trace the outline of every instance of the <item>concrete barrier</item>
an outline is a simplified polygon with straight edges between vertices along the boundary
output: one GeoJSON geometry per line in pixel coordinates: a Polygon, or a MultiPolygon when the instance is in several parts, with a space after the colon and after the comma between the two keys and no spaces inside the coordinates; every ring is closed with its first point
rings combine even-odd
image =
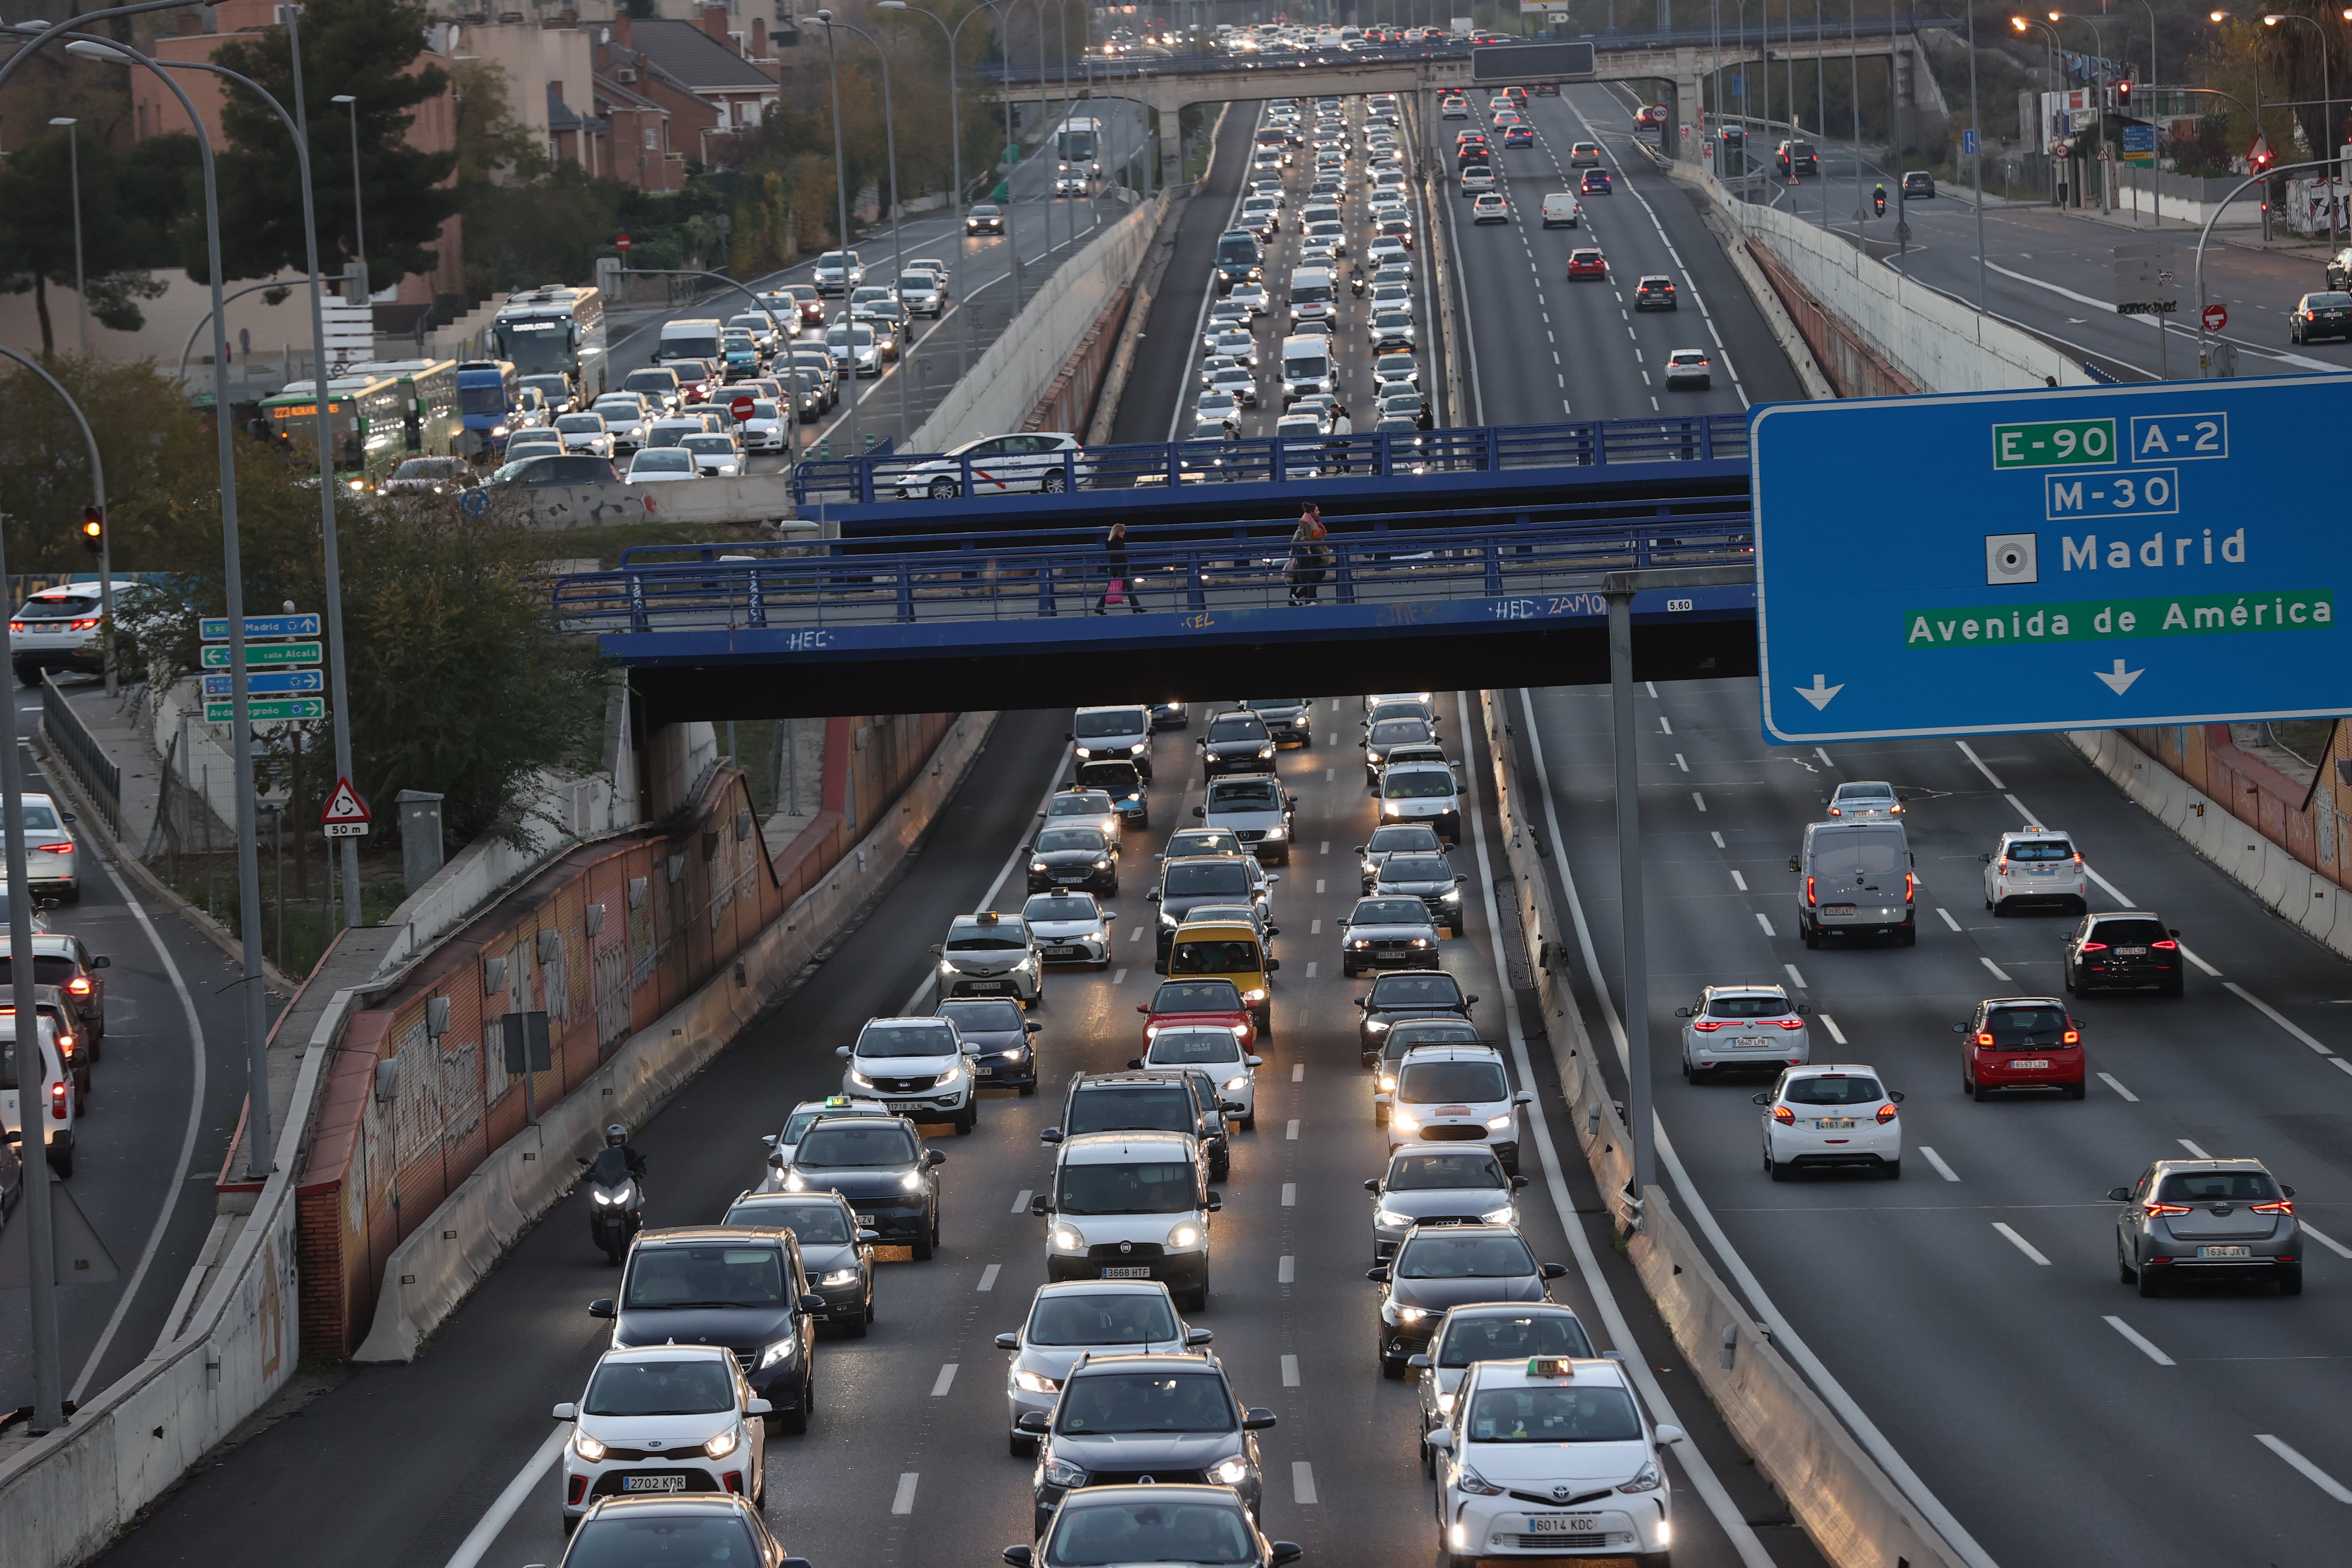
{"type": "MultiPolygon", "coordinates": [[[[489,493],[518,507],[526,524],[536,530],[557,531],[653,521],[706,524],[784,524],[795,516],[789,472],[730,478],[709,478],[636,485],[620,482],[495,490],[489,493]]],[[[801,525],[813,539],[817,531],[814,524],[801,525]]]]}
{"type": "MultiPolygon", "coordinates": [[[[1967,1562],[1924,1518],[1738,1301],[1661,1189],[1654,1189],[1626,1248],[1662,1319],[1737,1441],[1776,1489],[1822,1554],[1835,1568],[1965,1568],[1967,1562]]],[[[1580,1142],[1601,1193],[1625,1226],[1624,1194],[1632,1175],[1629,1141],[1567,981],[1567,943],[1542,862],[1539,801],[1519,778],[1500,692],[1486,692],[1480,701],[1512,882],[1509,893],[1525,943],[1571,1131],[1580,1142]]]]}
{"type": "Polygon", "coordinates": [[[893,879],[961,782],[993,726],[994,713],[962,714],[897,805],[823,882],[765,928],[734,963],[630,1040],[572,1093],[543,1110],[539,1122],[493,1151],[389,1256],[370,1331],[353,1356],[359,1362],[404,1362],[489,1272],[517,1238],[573,1186],[576,1157],[600,1146],[602,1127],[614,1121],[639,1126],[778,998],[854,915],[893,879]]]}

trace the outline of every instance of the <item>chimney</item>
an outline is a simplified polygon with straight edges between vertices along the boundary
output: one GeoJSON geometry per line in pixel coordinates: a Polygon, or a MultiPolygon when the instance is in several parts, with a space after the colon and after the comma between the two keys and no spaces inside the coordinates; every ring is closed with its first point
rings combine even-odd
{"type": "Polygon", "coordinates": [[[752,19],[751,57],[755,60],[767,58],[769,55],[765,18],[756,16],[752,19]]]}
{"type": "Polygon", "coordinates": [[[631,34],[631,16],[625,7],[616,7],[610,24],[610,35],[612,42],[625,49],[633,47],[631,34]]]}
{"type": "Polygon", "coordinates": [[[729,17],[726,5],[719,4],[705,4],[701,9],[700,17],[702,28],[708,36],[733,50],[730,37],[729,17]]]}

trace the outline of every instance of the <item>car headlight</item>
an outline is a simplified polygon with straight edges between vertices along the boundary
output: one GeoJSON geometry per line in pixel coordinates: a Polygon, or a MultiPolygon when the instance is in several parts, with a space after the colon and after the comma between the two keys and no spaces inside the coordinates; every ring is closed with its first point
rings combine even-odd
{"type": "Polygon", "coordinates": [[[956,974],[958,971],[954,962],[943,959],[939,965],[939,972],[943,976],[950,976],[956,974]]]}
{"type": "Polygon", "coordinates": [[[1261,760],[1272,758],[1275,754],[1275,746],[1268,744],[1259,748],[1256,754],[1261,760]]]}
{"type": "Polygon", "coordinates": [[[1408,1228],[1413,1223],[1412,1216],[1383,1207],[1376,1209],[1375,1225],[1384,1228],[1408,1228]]]}
{"type": "Polygon", "coordinates": [[[1491,1130],[1502,1130],[1509,1128],[1513,1123],[1513,1115],[1507,1113],[1488,1119],[1486,1125],[1491,1130]]]}
{"type": "Polygon", "coordinates": [[[1016,1386],[1026,1392],[1048,1394],[1058,1393],[1059,1384],[1056,1380],[1028,1370],[1017,1370],[1013,1374],[1013,1381],[1016,1386]]]}
{"type": "Polygon", "coordinates": [[[1202,1240],[1202,1233],[1197,1226],[1188,1222],[1175,1226],[1168,1234],[1165,1245],[1170,1250],[1188,1250],[1199,1246],[1202,1240]]]}
{"type": "Polygon", "coordinates": [[[1409,1323],[1419,1321],[1429,1314],[1425,1310],[1417,1307],[1404,1306],[1397,1309],[1397,1318],[1400,1322],[1409,1323]]]}
{"type": "Polygon", "coordinates": [[[1637,1475],[1616,1489],[1627,1493],[1641,1493],[1657,1489],[1662,1483],[1654,1460],[1644,1464],[1637,1475]]]}
{"type": "Polygon", "coordinates": [[[1148,751],[1148,742],[1146,743],[1137,743],[1130,746],[1129,751],[1131,756],[1141,756],[1148,751]]]}
{"type": "Polygon", "coordinates": [[[1237,1092],[1248,1088],[1252,1080],[1248,1074],[1244,1074],[1228,1079],[1222,1086],[1223,1089],[1237,1092]]]}
{"type": "Polygon", "coordinates": [[[1071,1489],[1085,1486],[1089,1479],[1087,1470],[1061,1460],[1054,1460],[1045,1468],[1045,1479],[1048,1485],[1071,1489]]]}
{"type": "Polygon", "coordinates": [[[1379,1079],[1379,1087],[1381,1090],[1393,1091],[1396,1087],[1396,1079],[1393,1074],[1388,1073],[1382,1073],[1379,1079]]]}
{"type": "Polygon", "coordinates": [[[1098,858],[1092,864],[1095,870],[1104,870],[1108,868],[1109,863],[1107,858],[1098,858]]]}
{"type": "Polygon", "coordinates": [[[789,1361],[797,1352],[797,1337],[790,1335],[768,1345],[762,1352],[758,1366],[762,1369],[789,1361]]]}
{"type": "Polygon", "coordinates": [[[1436,1396],[1436,1404],[1441,1414],[1449,1414],[1454,1406],[1456,1397],[1455,1394],[1449,1392],[1441,1392],[1436,1396]]]}
{"type": "Polygon", "coordinates": [[[1237,1039],[1245,1039],[1251,1032],[1249,1025],[1235,1025],[1229,1027],[1237,1039]]]}
{"type": "Polygon", "coordinates": [[[1516,1214],[1512,1205],[1507,1204],[1502,1206],[1488,1212],[1481,1216],[1481,1223],[1491,1225],[1507,1225],[1512,1223],[1516,1214]]]}
{"type": "Polygon", "coordinates": [[[854,1067],[847,1070],[846,1075],[852,1084],[860,1088],[873,1088],[872,1079],[854,1067]]]}
{"type": "Polygon", "coordinates": [[[940,1075],[938,1082],[939,1087],[947,1087],[960,1080],[963,1074],[962,1065],[959,1063],[950,1067],[940,1075]]]}
{"type": "Polygon", "coordinates": [[[1220,1483],[1231,1486],[1239,1484],[1249,1474],[1249,1466],[1243,1458],[1236,1457],[1228,1459],[1214,1467],[1211,1473],[1213,1479],[1220,1483]]]}
{"type": "Polygon", "coordinates": [[[1163,909],[1160,914],[1160,923],[1166,928],[1172,929],[1181,924],[1180,918],[1163,909]]]}
{"type": "Polygon", "coordinates": [[[1055,1250],[1066,1252],[1080,1252],[1086,1249],[1085,1238],[1075,1229],[1065,1226],[1056,1227],[1052,1234],[1052,1245],[1055,1250]]]}
{"type": "Polygon", "coordinates": [[[1444,901],[1460,901],[1462,895],[1458,889],[1445,890],[1443,896],[1444,901]]]}
{"type": "Polygon", "coordinates": [[[1349,944],[1353,950],[1360,951],[1369,950],[1373,944],[1370,939],[1358,938],[1352,940],[1349,944]]]}
{"type": "Polygon", "coordinates": [[[1049,870],[1046,863],[1041,859],[1033,859],[1030,866],[1030,869],[1033,873],[1043,874],[1049,870]]]}
{"type": "Polygon", "coordinates": [[[590,1436],[583,1430],[575,1432],[572,1443],[574,1452],[583,1460],[593,1463],[603,1461],[608,1452],[607,1446],[590,1436]]]}
{"type": "Polygon", "coordinates": [[[722,1458],[733,1453],[740,1444],[740,1430],[731,1429],[714,1436],[702,1446],[702,1450],[708,1458],[715,1459],[722,1458]]]}
{"type": "Polygon", "coordinates": [[[1246,1005],[1254,1005],[1265,1001],[1267,994],[1264,988],[1255,988],[1244,994],[1243,999],[1246,1005]]]}
{"type": "Polygon", "coordinates": [[[1391,1026],[1390,1021],[1380,1019],[1369,1019],[1365,1026],[1368,1031],[1375,1034],[1386,1032],[1391,1026]]]}
{"type": "Polygon", "coordinates": [[[1093,754],[1090,748],[1084,746],[1076,746],[1075,750],[1075,755],[1080,758],[1090,758],[1093,754]]]}
{"type": "Polygon", "coordinates": [[[1454,1484],[1465,1491],[1475,1496],[1498,1496],[1504,1494],[1506,1489],[1493,1484],[1465,1467],[1458,1472],[1454,1484]]]}
{"type": "Polygon", "coordinates": [[[807,1184],[800,1173],[794,1170],[787,1173],[782,1184],[783,1190],[795,1193],[807,1190],[807,1184]]]}
{"type": "MultiPolygon", "coordinates": [[[[922,1183],[922,1173],[919,1168],[905,1173],[899,1180],[899,1184],[903,1190],[911,1192],[919,1190],[922,1183]]],[[[846,1282],[827,1279],[827,1283],[846,1282]]]]}
{"type": "Polygon", "coordinates": [[[490,433],[493,437],[501,437],[507,436],[509,432],[507,425],[501,424],[493,427],[490,433]]]}

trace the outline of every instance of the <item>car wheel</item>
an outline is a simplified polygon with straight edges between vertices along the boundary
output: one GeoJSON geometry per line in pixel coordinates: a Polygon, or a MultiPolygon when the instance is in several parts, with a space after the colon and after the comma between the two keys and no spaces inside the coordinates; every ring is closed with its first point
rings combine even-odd
{"type": "Polygon", "coordinates": [[[2062,967],[2062,985],[2069,994],[2079,994],[2075,975],[2071,965],[2062,967]]]}
{"type": "Polygon", "coordinates": [[[929,1261],[934,1258],[937,1243],[937,1225],[935,1215],[932,1222],[918,1232],[917,1236],[911,1245],[912,1258],[916,1261],[929,1261]]]}
{"type": "Polygon", "coordinates": [[[1908,948],[1916,946],[1917,936],[1916,923],[1907,922],[1896,933],[1898,945],[1908,948]]]}
{"type": "Polygon", "coordinates": [[[1018,1092],[1020,1098],[1033,1098],[1036,1091],[1036,1086],[1034,1079],[1030,1082],[1020,1086],[1018,1092]]]}
{"type": "Polygon", "coordinates": [[[1025,1459],[1034,1458],[1037,1446],[1037,1438],[1015,1433],[1008,1435],[1008,1450],[1012,1458],[1025,1459]]]}
{"type": "Polygon", "coordinates": [[[1899,1179],[1901,1174],[1901,1162],[1898,1156],[1896,1160],[1883,1162],[1882,1172],[1884,1179],[1891,1181],[1899,1179]]]}
{"type": "Polygon", "coordinates": [[[70,1179],[73,1173],[74,1155],[72,1148],[68,1145],[61,1150],[53,1144],[47,1153],[50,1168],[59,1179],[70,1179]]]}
{"type": "Polygon", "coordinates": [[[932,481],[929,492],[932,499],[954,499],[961,493],[960,485],[954,480],[942,479],[932,481]]]}
{"type": "Polygon", "coordinates": [[[1964,1089],[1975,1101],[1981,1103],[1987,1099],[1987,1092],[1984,1087],[1969,1078],[1964,1078],[1963,1085],[1964,1089]]]}
{"type": "Polygon", "coordinates": [[[978,1116],[976,1100],[969,1100],[964,1113],[956,1120],[954,1125],[957,1136],[969,1136],[976,1128],[978,1116]]]}
{"type": "Polygon", "coordinates": [[[2144,1265],[2134,1270],[2137,1294],[2144,1298],[2154,1298],[2161,1295],[2161,1286],[2152,1269],[2144,1265]]]}
{"type": "Polygon", "coordinates": [[[1360,972],[1357,966],[1343,962],[1343,978],[1357,978],[1360,972]]]}
{"type": "Polygon", "coordinates": [[[1788,1167],[1779,1163],[1775,1162],[1768,1151],[1764,1156],[1764,1168],[1771,1179],[1776,1182],[1784,1182],[1790,1179],[1790,1173],[1788,1167]]]}
{"type": "Polygon", "coordinates": [[[2300,1296],[2303,1289],[2303,1268],[2301,1263],[2281,1266],[2277,1278],[2280,1294],[2284,1296],[2300,1296]]]}
{"type": "Polygon", "coordinates": [[[870,1303],[841,1324],[845,1338],[865,1339],[868,1331],[870,1303]]]}
{"type": "Polygon", "coordinates": [[[2159,993],[2162,996],[2178,997],[2184,995],[2185,986],[2185,977],[2176,974],[2163,984],[2159,993]]]}
{"type": "Polygon", "coordinates": [[[1059,471],[1049,471],[1041,478],[1040,489],[1045,493],[1063,493],[1066,488],[1066,477],[1059,471]]]}
{"type": "Polygon", "coordinates": [[[2084,1083],[2078,1082],[2063,1087],[2063,1096],[2066,1099],[2079,1100],[2084,1099],[2087,1086],[2084,1083]]]}
{"type": "Polygon", "coordinates": [[[1800,923],[1802,943],[1809,951],[1820,948],[1821,933],[1815,925],[1801,918],[1800,923]]]}

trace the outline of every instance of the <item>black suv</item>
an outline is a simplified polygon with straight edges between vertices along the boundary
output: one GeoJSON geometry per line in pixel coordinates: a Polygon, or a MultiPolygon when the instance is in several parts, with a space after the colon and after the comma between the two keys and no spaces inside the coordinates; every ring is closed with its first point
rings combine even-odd
{"type": "Polygon", "coordinates": [[[856,1115],[820,1118],[807,1129],[782,1179],[785,1192],[833,1191],[848,1200],[860,1226],[884,1244],[909,1246],[917,1261],[931,1258],[940,1237],[940,1194],[937,1169],[947,1158],[943,1152],[926,1149],[914,1123],[905,1118],[856,1115]]]}
{"type": "Polygon", "coordinates": [[[1265,721],[1257,714],[1244,709],[1220,713],[1211,721],[1206,734],[1196,742],[1201,755],[1204,781],[1230,772],[1258,773],[1272,769],[1277,745],[1265,721]]]}
{"type": "Polygon", "coordinates": [[[1114,1073],[1074,1074],[1068,1086],[1061,1125],[1043,1130],[1040,1140],[1051,1145],[1084,1133],[1136,1131],[1186,1132],[1193,1135],[1208,1163],[1210,1181],[1223,1181],[1229,1173],[1231,1152],[1220,1103],[1205,1097],[1205,1077],[1177,1068],[1149,1068],[1114,1073]]]}
{"type": "Polygon", "coordinates": [[[1360,1056],[1362,1066],[1370,1067],[1379,1057],[1386,1036],[1395,1025],[1413,1018],[1469,1018],[1471,1006],[1480,1000],[1476,994],[1465,994],[1454,976],[1439,969],[1391,971],[1377,977],[1370,994],[1355,1002],[1364,1015],[1360,1023],[1360,1056]]]}
{"type": "Polygon", "coordinates": [[[1673,311],[1677,310],[1677,297],[1673,280],[1664,275],[1643,275],[1638,281],[1633,309],[1638,311],[1656,310],[1673,311]]]}
{"type": "Polygon", "coordinates": [[[2184,988],[2184,962],[2177,930],[2168,927],[2158,914],[2143,910],[2086,914],[2062,945],[2065,990],[2080,995],[2100,989],[2154,990],[2163,995],[2180,996],[2184,988]]]}
{"type": "Polygon", "coordinates": [[[1255,1432],[1276,1425],[1269,1410],[1239,1406],[1220,1363],[1208,1354],[1085,1356],[1065,1379],[1053,1413],[1030,1412],[1020,1416],[1019,1426],[1044,1438],[1033,1480],[1035,1534],[1044,1536],[1066,1494],[1082,1488],[1138,1485],[1148,1478],[1156,1484],[1232,1487],[1255,1520],[1261,1504],[1262,1479],[1255,1432]]]}
{"type": "Polygon", "coordinates": [[[618,1298],[590,1302],[591,1316],[614,1320],[612,1348],[674,1343],[719,1345],[730,1351],[755,1394],[773,1406],[766,1420],[769,1433],[805,1432],[814,1404],[814,1313],[827,1304],[803,1288],[803,1267],[795,1237],[788,1231],[750,1232],[718,1226],[641,1231],[629,1251],[618,1298]]]}
{"type": "Polygon", "coordinates": [[[1776,153],[1776,162],[1779,172],[1784,175],[1793,175],[1800,173],[1817,174],[1819,171],[1818,152],[1812,143],[1799,140],[1788,140],[1780,143],[1776,153]]]}

